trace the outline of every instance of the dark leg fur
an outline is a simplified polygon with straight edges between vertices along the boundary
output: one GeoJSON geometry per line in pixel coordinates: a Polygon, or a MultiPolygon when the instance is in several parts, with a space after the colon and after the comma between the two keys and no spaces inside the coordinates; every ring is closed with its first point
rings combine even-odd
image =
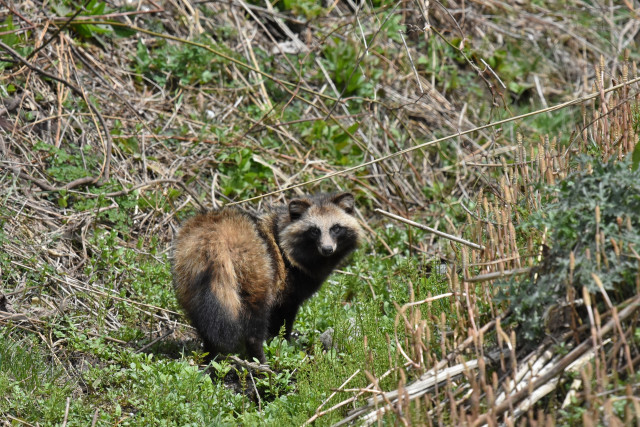
{"type": "Polygon", "coordinates": [[[288,340],[290,338],[294,322],[300,305],[292,304],[274,308],[269,323],[269,336],[273,337],[278,335],[283,325],[285,326],[285,331],[284,338],[288,340]]]}
{"type": "Polygon", "coordinates": [[[265,364],[266,360],[263,348],[263,344],[266,338],[267,330],[267,323],[264,314],[260,313],[256,313],[248,315],[246,326],[246,336],[245,343],[247,355],[249,359],[256,358],[261,364],[265,364]]]}

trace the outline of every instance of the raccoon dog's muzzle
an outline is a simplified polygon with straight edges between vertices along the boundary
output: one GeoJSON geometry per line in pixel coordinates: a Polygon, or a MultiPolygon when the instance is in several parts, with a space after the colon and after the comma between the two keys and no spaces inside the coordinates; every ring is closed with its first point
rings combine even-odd
{"type": "Polygon", "coordinates": [[[319,241],[317,246],[319,253],[323,256],[327,257],[332,255],[335,251],[336,247],[336,243],[330,239],[324,239],[319,241]]]}

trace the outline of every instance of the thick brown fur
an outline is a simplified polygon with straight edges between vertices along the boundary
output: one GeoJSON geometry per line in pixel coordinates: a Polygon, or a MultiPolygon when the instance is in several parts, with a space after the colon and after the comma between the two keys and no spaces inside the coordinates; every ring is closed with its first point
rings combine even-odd
{"type": "Polygon", "coordinates": [[[226,208],[197,215],[183,225],[175,239],[172,261],[174,284],[178,300],[187,313],[203,340],[206,348],[212,355],[245,350],[249,357],[265,362],[262,344],[265,339],[277,335],[284,325],[286,339],[290,336],[295,317],[301,304],[318,290],[327,277],[358,245],[363,232],[354,216],[354,197],[349,193],[323,194],[295,199],[286,206],[275,207],[259,218],[236,208],[226,208]]]}

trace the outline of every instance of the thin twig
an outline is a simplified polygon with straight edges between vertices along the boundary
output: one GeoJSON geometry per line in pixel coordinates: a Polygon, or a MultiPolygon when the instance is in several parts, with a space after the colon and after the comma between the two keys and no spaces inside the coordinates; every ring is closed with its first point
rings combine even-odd
{"type": "Polygon", "coordinates": [[[420,90],[420,91],[423,95],[425,92],[418,74],[417,70],[415,66],[409,49],[407,45],[402,31],[398,31],[401,37],[411,65],[414,75],[419,86],[420,90]]]}
{"type": "Polygon", "coordinates": [[[63,421],[62,426],[62,427],[66,427],[68,419],[69,412],[70,406],[70,397],[67,397],[66,400],[66,404],[63,421]]]}
{"type": "Polygon", "coordinates": [[[498,271],[466,278],[465,277],[464,281],[469,283],[487,281],[510,276],[527,273],[531,271],[531,268],[518,268],[510,270],[502,271],[498,271]]]}
{"type": "Polygon", "coordinates": [[[424,230],[453,241],[469,246],[476,249],[483,250],[485,249],[485,247],[453,235],[448,234],[424,225],[413,221],[392,213],[390,213],[380,209],[376,209],[373,211],[383,215],[424,230]]]}
{"type": "Polygon", "coordinates": [[[270,369],[268,365],[259,364],[254,362],[252,362],[245,360],[233,355],[226,356],[235,363],[245,368],[260,372],[271,374],[275,374],[275,372],[270,369]]]}
{"type": "Polygon", "coordinates": [[[170,329],[164,334],[156,338],[139,349],[134,352],[137,353],[141,353],[143,352],[158,342],[165,339],[167,337],[175,332],[175,330],[174,329],[170,329]]]}

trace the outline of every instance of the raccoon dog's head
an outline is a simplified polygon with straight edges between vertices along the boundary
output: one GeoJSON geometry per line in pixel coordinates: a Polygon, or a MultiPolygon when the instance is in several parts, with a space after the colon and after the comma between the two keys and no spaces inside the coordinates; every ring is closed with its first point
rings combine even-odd
{"type": "Polygon", "coordinates": [[[291,200],[288,206],[288,219],[286,226],[281,229],[279,236],[281,245],[291,260],[307,268],[312,267],[318,261],[323,264],[322,259],[333,259],[337,262],[357,247],[363,231],[354,216],[354,196],[350,193],[340,193],[336,194],[320,194],[315,196],[291,200]]]}

